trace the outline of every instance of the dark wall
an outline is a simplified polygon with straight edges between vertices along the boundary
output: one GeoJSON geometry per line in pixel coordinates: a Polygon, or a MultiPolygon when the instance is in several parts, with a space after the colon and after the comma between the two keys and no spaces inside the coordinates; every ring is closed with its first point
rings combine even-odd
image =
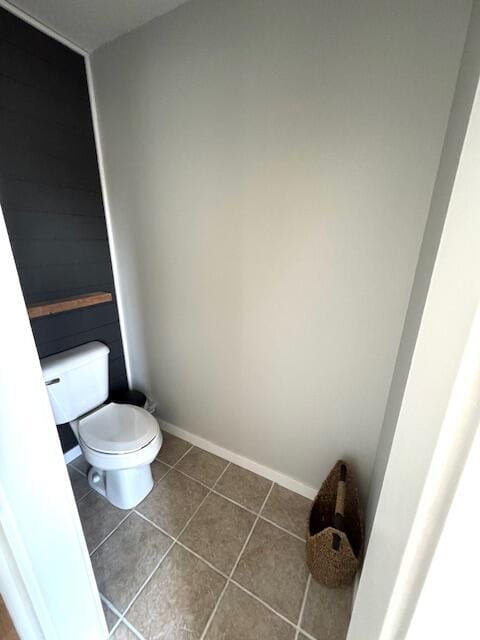
{"type": "MultiPolygon", "coordinates": [[[[33,320],[32,328],[40,358],[94,340],[100,340],[110,347],[110,390],[114,391],[126,388],[127,382],[98,169],[84,61],[82,57],[0,8],[0,198],[26,303],[60,298],[99,290],[113,292],[114,302],[33,320]]],[[[76,444],[70,428],[63,427],[59,431],[64,451],[76,444]]]]}

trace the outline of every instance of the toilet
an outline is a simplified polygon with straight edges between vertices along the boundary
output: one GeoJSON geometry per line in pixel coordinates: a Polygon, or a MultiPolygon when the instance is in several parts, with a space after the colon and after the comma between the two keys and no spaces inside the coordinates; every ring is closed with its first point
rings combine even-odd
{"type": "Polygon", "coordinates": [[[109,502],[120,509],[131,509],[144,499],[153,487],[151,464],[162,446],[162,436],[157,420],[143,408],[127,404],[105,403],[109,393],[108,359],[109,349],[105,344],[96,341],[41,359],[41,366],[56,424],[70,423],[86,460],[91,466],[88,475],[89,484],[96,491],[106,497],[109,502]]]}

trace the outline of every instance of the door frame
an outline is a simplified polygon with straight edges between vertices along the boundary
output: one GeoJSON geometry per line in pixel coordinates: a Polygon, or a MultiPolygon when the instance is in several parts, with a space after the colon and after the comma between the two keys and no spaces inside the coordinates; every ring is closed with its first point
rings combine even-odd
{"type": "Polygon", "coordinates": [[[5,223],[0,205],[0,272],[2,276],[2,312],[0,316],[0,352],[3,356],[0,371],[0,396],[1,418],[0,441],[0,545],[1,561],[0,588],[13,622],[23,640],[85,640],[104,640],[108,633],[91,563],[55,424],[5,223]]]}
{"type": "MultiPolygon", "coordinates": [[[[480,200],[480,95],[478,34],[480,30],[480,2],[476,1],[469,29],[471,45],[466,67],[466,81],[456,86],[462,98],[469,99],[469,90],[473,87],[473,103],[468,109],[468,124],[461,144],[459,160],[455,162],[453,183],[446,196],[446,215],[410,364],[377,506],[348,634],[348,640],[362,640],[368,637],[377,640],[403,640],[414,615],[432,559],[448,517],[456,487],[465,466],[480,418],[480,218],[478,211],[480,200]]],[[[461,123],[457,113],[450,114],[456,127],[461,123]]],[[[455,588],[460,592],[462,587],[457,579],[455,588]]],[[[471,520],[470,514],[465,514],[465,521],[471,520]]]]}

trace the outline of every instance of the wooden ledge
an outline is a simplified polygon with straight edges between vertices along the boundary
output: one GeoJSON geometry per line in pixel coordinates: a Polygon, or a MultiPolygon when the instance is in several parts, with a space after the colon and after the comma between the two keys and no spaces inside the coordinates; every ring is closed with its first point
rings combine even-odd
{"type": "Polygon", "coordinates": [[[27,307],[29,318],[32,319],[77,309],[96,305],[112,301],[112,294],[107,292],[95,292],[84,294],[77,296],[31,304],[27,307]]]}

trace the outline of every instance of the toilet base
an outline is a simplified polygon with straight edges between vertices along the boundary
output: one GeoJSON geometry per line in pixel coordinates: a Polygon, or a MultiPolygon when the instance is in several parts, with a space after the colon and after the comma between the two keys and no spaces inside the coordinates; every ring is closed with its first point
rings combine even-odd
{"type": "Polygon", "coordinates": [[[102,470],[92,466],[89,471],[88,476],[89,485],[96,491],[105,497],[113,505],[121,509],[131,509],[138,505],[148,494],[152,489],[154,484],[150,464],[147,464],[126,469],[112,470],[102,470]]]}

